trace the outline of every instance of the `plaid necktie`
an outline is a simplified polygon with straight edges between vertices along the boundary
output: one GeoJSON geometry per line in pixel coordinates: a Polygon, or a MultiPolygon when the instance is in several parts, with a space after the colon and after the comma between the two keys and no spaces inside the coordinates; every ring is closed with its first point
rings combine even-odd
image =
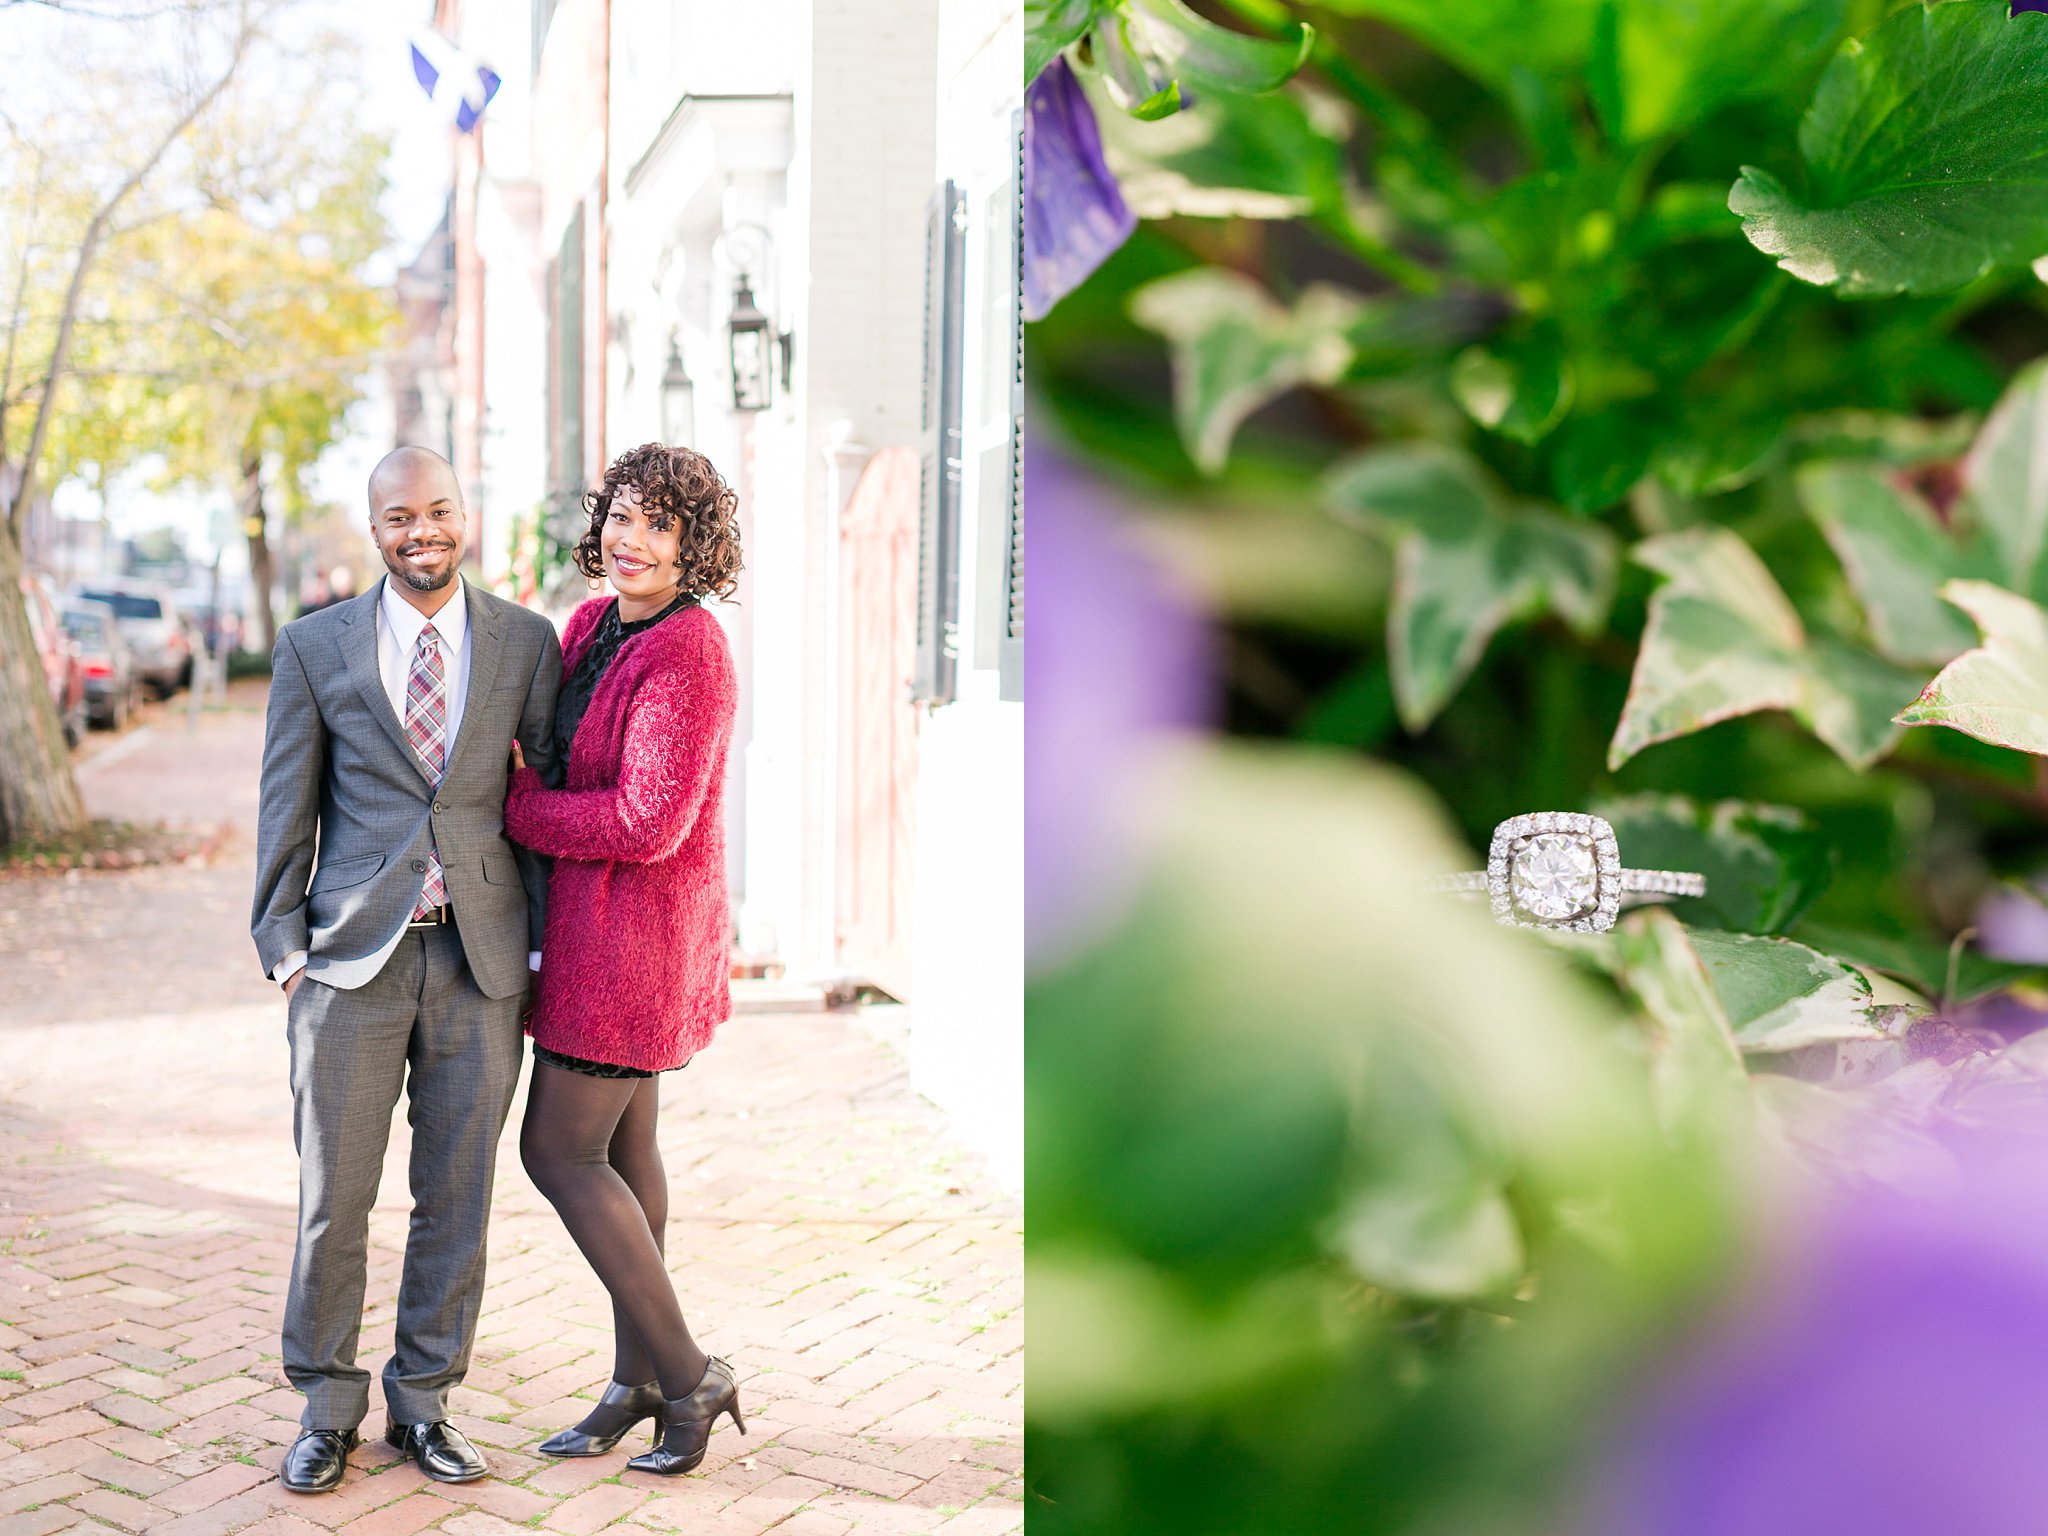
{"type": "MultiPolygon", "coordinates": [[[[413,748],[438,785],[445,766],[446,726],[446,700],[445,677],[438,633],[430,622],[421,631],[413,655],[407,684],[404,729],[413,748]]],[[[447,901],[443,869],[437,853],[430,843],[423,889],[412,915],[414,921],[425,917],[447,901]]]]}

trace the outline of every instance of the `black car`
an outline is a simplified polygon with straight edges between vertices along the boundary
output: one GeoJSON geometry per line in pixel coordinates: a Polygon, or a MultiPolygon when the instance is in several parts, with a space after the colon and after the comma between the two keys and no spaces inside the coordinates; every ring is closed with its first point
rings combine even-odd
{"type": "Polygon", "coordinates": [[[114,608],[103,602],[75,599],[63,609],[62,625],[78,646],[84,664],[87,711],[92,725],[124,729],[135,701],[137,682],[133,653],[121,631],[114,608]]]}

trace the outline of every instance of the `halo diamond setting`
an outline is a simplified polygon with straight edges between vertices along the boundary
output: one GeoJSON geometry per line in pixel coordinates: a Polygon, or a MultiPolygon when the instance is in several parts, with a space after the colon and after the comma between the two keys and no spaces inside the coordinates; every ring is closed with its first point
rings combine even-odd
{"type": "Polygon", "coordinates": [[[1592,932],[1604,931],[1613,925],[1621,902],[1621,868],[1614,830],[1603,818],[1583,814],[1547,812],[1515,817],[1496,828],[1489,853],[1487,887],[1495,916],[1504,923],[1592,932]]]}

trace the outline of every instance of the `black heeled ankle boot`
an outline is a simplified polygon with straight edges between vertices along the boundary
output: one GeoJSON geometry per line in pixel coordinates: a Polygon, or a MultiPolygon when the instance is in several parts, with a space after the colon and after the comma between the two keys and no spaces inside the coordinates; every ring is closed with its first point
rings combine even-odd
{"type": "Polygon", "coordinates": [[[658,1383],[627,1386],[614,1380],[607,1385],[596,1408],[577,1424],[554,1435],[537,1447],[541,1454],[557,1457],[587,1457],[608,1454],[637,1423],[659,1417],[664,1403],[658,1383]]]}
{"type": "Polygon", "coordinates": [[[729,1363],[712,1357],[698,1385],[686,1398],[662,1401],[658,1415],[659,1433],[653,1448],[627,1462],[630,1469],[664,1475],[677,1475],[693,1469],[704,1459],[712,1426],[720,1414],[728,1413],[743,1435],[747,1431],[738,1404],[736,1383],[729,1363]]]}

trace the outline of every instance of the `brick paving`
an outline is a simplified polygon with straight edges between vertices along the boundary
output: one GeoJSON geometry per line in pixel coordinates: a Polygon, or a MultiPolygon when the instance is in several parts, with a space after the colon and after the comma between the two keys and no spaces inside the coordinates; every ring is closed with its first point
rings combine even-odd
{"type": "MultiPolygon", "coordinates": [[[[495,1476],[460,1488],[431,1483],[384,1445],[376,1407],[342,1490],[308,1499],[274,1480],[301,1403],[280,1375],[276,1345],[296,1194],[281,999],[254,971],[246,924],[261,689],[244,688],[195,732],[167,714],[138,746],[88,762],[82,783],[96,814],[237,823],[212,866],[0,880],[0,1536],[103,1529],[129,1536],[414,1536],[502,1536],[524,1526],[569,1536],[1004,1532],[1021,1527],[1021,1210],[908,1085],[891,1011],[740,1015],[690,1072],[664,1083],[663,1147],[673,1191],[668,1251],[686,1311],[705,1346],[736,1363],[750,1435],[722,1426],[697,1474],[667,1480],[624,1471],[645,1430],[607,1458],[554,1463],[533,1454],[539,1439],[580,1416],[610,1371],[609,1312],[596,1282],[522,1172],[509,1134],[500,1161],[485,1305],[474,1362],[453,1403],[455,1421],[492,1459],[495,1476]]],[[[362,1361],[375,1372],[388,1352],[405,1219],[406,1126],[398,1117],[373,1226],[362,1361]]]]}

